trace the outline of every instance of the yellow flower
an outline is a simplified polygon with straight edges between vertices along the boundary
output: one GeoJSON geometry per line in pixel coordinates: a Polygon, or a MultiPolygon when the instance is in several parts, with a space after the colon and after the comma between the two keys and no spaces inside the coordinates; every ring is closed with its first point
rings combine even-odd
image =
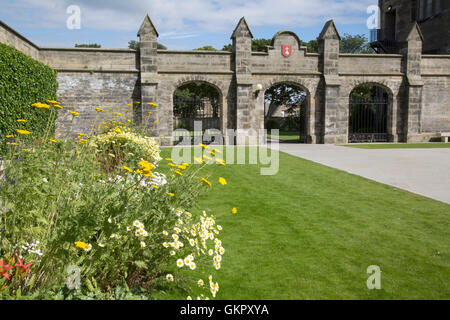
{"type": "Polygon", "coordinates": [[[50,142],[57,143],[57,141],[53,139],[49,139],[50,142]]]}
{"type": "Polygon", "coordinates": [[[114,112],[113,114],[118,116],[122,116],[122,114],[120,113],[114,112]]]}
{"type": "Polygon", "coordinates": [[[42,109],[42,108],[49,109],[50,107],[49,105],[40,103],[38,102],[39,103],[35,103],[30,106],[32,106],[42,109]]]}
{"type": "Polygon", "coordinates": [[[78,241],[74,243],[76,247],[83,249],[87,249],[88,248],[88,244],[85,243],[80,241],[78,241]]]}
{"type": "Polygon", "coordinates": [[[73,111],[69,110],[68,112],[74,116],[79,116],[80,113],[78,112],[73,111]]]}
{"type": "Polygon", "coordinates": [[[119,129],[121,128],[116,127],[113,131],[114,131],[118,133],[122,133],[123,132],[119,129]]]}
{"type": "Polygon", "coordinates": [[[159,187],[160,186],[153,185],[151,186],[155,189],[158,189],[159,187]]]}
{"type": "Polygon", "coordinates": [[[176,195],[173,193],[168,193],[169,196],[174,197],[176,195]]]}
{"type": "Polygon", "coordinates": [[[155,120],[154,123],[157,124],[159,123],[159,120],[155,120]]]}
{"type": "Polygon", "coordinates": [[[237,208],[233,208],[232,211],[233,214],[237,214],[237,208]]]}
{"type": "Polygon", "coordinates": [[[55,108],[59,109],[63,109],[63,107],[59,105],[54,105],[55,108]]]}
{"type": "Polygon", "coordinates": [[[213,148],[212,151],[216,153],[219,153],[220,155],[221,151],[215,148],[213,148]]]}
{"type": "Polygon", "coordinates": [[[7,135],[6,138],[14,138],[14,135],[7,135]]]}
{"type": "Polygon", "coordinates": [[[208,146],[204,144],[200,144],[201,147],[205,149],[206,149],[210,148],[208,146]]]}
{"type": "Polygon", "coordinates": [[[146,103],[150,106],[157,107],[158,105],[154,103],[146,103]]]}
{"type": "Polygon", "coordinates": [[[199,163],[203,163],[204,161],[202,158],[194,157],[194,161],[199,163]]]}
{"type": "Polygon", "coordinates": [[[25,123],[28,121],[23,119],[18,119],[17,122],[21,123],[25,123]]]}
{"type": "Polygon", "coordinates": [[[175,173],[181,176],[184,174],[178,171],[175,171],[175,173]]]}
{"type": "Polygon", "coordinates": [[[226,179],[222,177],[219,178],[219,183],[223,185],[226,185],[227,183],[226,179]]]}
{"type": "Polygon", "coordinates": [[[201,180],[207,185],[211,188],[212,186],[211,182],[210,182],[204,178],[202,176],[201,180]]]}
{"type": "Polygon", "coordinates": [[[123,170],[124,169],[131,173],[134,171],[132,170],[128,167],[127,166],[123,166],[123,170]]]}
{"type": "Polygon", "coordinates": [[[15,143],[8,142],[5,144],[10,145],[17,145],[19,144],[15,143]]]}
{"type": "Polygon", "coordinates": [[[26,130],[16,129],[17,133],[21,134],[22,135],[28,135],[32,132],[30,132],[26,130]]]}
{"type": "Polygon", "coordinates": [[[98,112],[102,112],[105,110],[100,108],[96,108],[94,109],[98,112]]]}

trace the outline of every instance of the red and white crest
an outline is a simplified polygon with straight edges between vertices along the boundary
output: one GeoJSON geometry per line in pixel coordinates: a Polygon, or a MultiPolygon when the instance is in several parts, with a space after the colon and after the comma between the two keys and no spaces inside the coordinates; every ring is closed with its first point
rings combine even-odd
{"type": "Polygon", "coordinates": [[[292,47],[291,45],[283,45],[282,48],[282,55],[287,58],[291,56],[293,52],[292,47]]]}

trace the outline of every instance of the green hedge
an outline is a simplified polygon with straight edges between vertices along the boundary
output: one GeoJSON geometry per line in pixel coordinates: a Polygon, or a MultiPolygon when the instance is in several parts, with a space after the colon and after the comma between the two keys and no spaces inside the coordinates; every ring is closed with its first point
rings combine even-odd
{"type": "MultiPolygon", "coordinates": [[[[11,134],[17,136],[15,129],[24,129],[32,132],[34,136],[45,131],[50,115],[50,109],[39,109],[30,105],[36,102],[46,103],[46,100],[55,100],[58,86],[56,78],[56,71],[13,48],[7,45],[0,43],[0,146],[1,156],[5,149],[5,136],[11,134]],[[28,121],[27,123],[18,123],[16,119],[24,119],[28,121]]],[[[54,121],[53,121],[51,130],[54,130],[54,121]]]]}

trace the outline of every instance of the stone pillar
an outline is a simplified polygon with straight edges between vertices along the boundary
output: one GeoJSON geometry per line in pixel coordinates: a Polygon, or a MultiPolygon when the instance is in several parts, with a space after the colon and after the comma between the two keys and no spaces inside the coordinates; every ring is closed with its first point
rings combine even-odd
{"type": "Polygon", "coordinates": [[[423,37],[419,25],[415,22],[406,40],[405,46],[401,51],[405,58],[405,72],[407,83],[406,91],[407,89],[406,113],[407,121],[404,122],[407,124],[406,133],[406,142],[422,142],[421,133],[422,94],[423,82],[421,75],[421,65],[422,55],[423,37]]]}
{"type": "MultiPolygon", "coordinates": [[[[233,57],[236,79],[236,145],[256,143],[258,135],[258,130],[261,129],[260,118],[257,116],[255,108],[255,99],[253,95],[253,86],[251,70],[252,34],[245,19],[243,17],[239,22],[231,37],[233,45],[233,57]]],[[[262,130],[264,127],[264,121],[262,121],[262,130]]]]}
{"type": "Polygon", "coordinates": [[[150,130],[151,136],[161,138],[161,134],[164,134],[161,140],[165,140],[164,137],[171,137],[172,131],[168,125],[169,121],[165,115],[167,106],[160,105],[156,107],[151,106],[147,103],[153,103],[158,104],[158,91],[157,44],[157,39],[159,35],[149,16],[147,14],[139,30],[138,35],[140,39],[140,67],[141,101],[136,107],[137,112],[140,116],[145,127],[150,130]]]}
{"type": "Polygon", "coordinates": [[[323,73],[324,91],[324,107],[323,112],[324,116],[323,133],[324,137],[323,140],[325,144],[343,143],[347,143],[348,139],[348,127],[344,118],[349,113],[343,112],[340,108],[340,83],[338,70],[339,68],[339,45],[341,39],[333,20],[329,20],[325,25],[319,37],[319,48],[321,73],[323,73]]]}

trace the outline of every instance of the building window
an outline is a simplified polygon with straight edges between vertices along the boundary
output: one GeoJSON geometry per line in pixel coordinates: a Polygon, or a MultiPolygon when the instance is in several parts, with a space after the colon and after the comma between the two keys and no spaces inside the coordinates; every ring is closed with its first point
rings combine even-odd
{"type": "Polygon", "coordinates": [[[418,9],[417,4],[417,0],[411,0],[411,22],[412,22],[416,21],[418,17],[417,18],[418,9]]]}
{"type": "Polygon", "coordinates": [[[417,20],[421,21],[431,17],[441,12],[441,0],[418,0],[416,4],[415,2],[417,1],[412,1],[412,7],[414,10],[414,5],[416,5],[417,16],[417,20]]]}

